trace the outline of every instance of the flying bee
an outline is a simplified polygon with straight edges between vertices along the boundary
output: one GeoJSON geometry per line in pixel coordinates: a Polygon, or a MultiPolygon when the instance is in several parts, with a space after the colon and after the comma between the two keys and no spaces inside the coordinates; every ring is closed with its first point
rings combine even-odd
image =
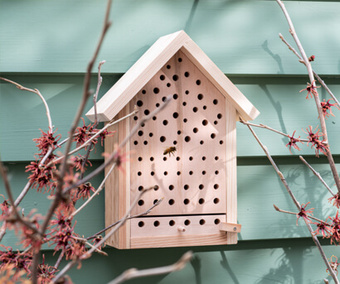
{"type": "Polygon", "coordinates": [[[174,152],[176,152],[176,148],[175,146],[171,146],[164,150],[163,155],[165,155],[169,154],[169,158],[170,157],[172,153],[173,157],[175,155],[174,152]]]}

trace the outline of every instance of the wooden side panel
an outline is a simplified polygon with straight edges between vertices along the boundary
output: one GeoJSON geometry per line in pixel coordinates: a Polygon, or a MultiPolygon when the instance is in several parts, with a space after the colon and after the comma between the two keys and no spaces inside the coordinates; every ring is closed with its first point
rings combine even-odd
{"type": "MultiPolygon", "coordinates": [[[[105,185],[105,225],[107,226],[123,218],[123,217],[130,206],[130,194],[128,190],[130,182],[129,181],[129,171],[130,163],[127,159],[123,164],[124,169],[120,168],[115,168],[113,172],[110,175],[105,185]]],[[[111,153],[117,149],[117,147],[129,132],[129,120],[124,120],[118,124],[111,126],[109,130],[115,132],[114,136],[105,140],[105,153],[111,153]]],[[[108,244],[121,249],[130,248],[130,221],[128,220],[112,237],[108,239],[107,245],[108,244]]],[[[117,117],[117,119],[127,114],[129,109],[128,106],[121,111],[117,117]]],[[[120,150],[122,154],[127,153],[129,148],[129,143],[128,142],[124,148],[120,150]]],[[[110,168],[112,166],[107,166],[106,173],[110,168]]]]}
{"type": "MultiPolygon", "coordinates": [[[[236,148],[236,122],[237,118],[235,109],[230,102],[226,101],[226,129],[227,127],[226,136],[226,149],[227,147],[226,156],[226,179],[227,195],[226,199],[227,219],[227,223],[237,223],[237,171],[236,148]]],[[[228,244],[237,244],[237,233],[228,232],[227,234],[228,244]]]]}

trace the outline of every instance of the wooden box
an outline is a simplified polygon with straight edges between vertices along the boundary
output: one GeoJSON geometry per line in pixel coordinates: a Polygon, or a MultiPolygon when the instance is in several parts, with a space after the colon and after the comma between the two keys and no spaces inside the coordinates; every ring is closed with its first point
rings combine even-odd
{"type": "MultiPolygon", "coordinates": [[[[109,129],[115,131],[115,136],[105,139],[105,152],[111,153],[116,145],[122,141],[140,118],[160,106],[167,96],[172,95],[172,100],[168,106],[140,128],[136,135],[129,142],[123,150],[131,156],[124,165],[125,171],[113,171],[105,185],[105,221],[107,226],[123,217],[139,190],[155,185],[159,188],[145,194],[132,211],[132,215],[144,212],[162,197],[163,201],[146,216],[129,220],[107,243],[120,249],[139,248],[235,244],[240,227],[237,223],[236,147],[236,122],[240,116],[245,120],[252,120],[260,113],[191,39],[183,30],[160,38],[126,73],[102,98],[97,105],[98,118],[102,121],[108,121],[125,116],[136,107],[139,111],[136,115],[109,129]],[[172,153],[163,153],[169,146],[177,149],[172,153]]],[[[87,115],[93,121],[94,111],[92,108],[87,115]]]]}

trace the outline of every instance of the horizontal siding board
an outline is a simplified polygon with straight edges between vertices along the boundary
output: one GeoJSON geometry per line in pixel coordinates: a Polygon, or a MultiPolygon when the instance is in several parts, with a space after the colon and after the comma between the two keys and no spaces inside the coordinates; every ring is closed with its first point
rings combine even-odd
{"type": "MultiPolygon", "coordinates": [[[[74,268],[68,272],[74,283],[94,283],[101,284],[107,283],[129,268],[145,269],[169,265],[177,261],[189,249],[194,251],[194,259],[181,270],[165,275],[141,278],[125,282],[129,284],[144,284],[157,283],[162,284],[185,283],[191,284],[204,283],[218,284],[223,283],[259,283],[263,284],[282,283],[322,283],[323,278],[329,279],[325,266],[317,250],[309,240],[304,239],[302,243],[291,239],[287,242],[281,241],[278,246],[269,241],[255,242],[241,242],[237,245],[228,247],[224,246],[200,248],[143,249],[139,250],[118,250],[110,248],[103,249],[108,253],[107,257],[95,253],[90,259],[83,262],[80,270],[74,268]]],[[[339,253],[339,247],[329,246],[323,246],[327,257],[339,253]]],[[[52,252],[47,252],[46,262],[55,263],[57,256],[56,254],[53,259],[52,252]]]]}
{"type": "MultiPolygon", "coordinates": [[[[125,73],[132,64],[161,36],[183,29],[191,36],[224,73],[231,74],[305,74],[305,68],[297,62],[295,56],[286,48],[278,37],[279,31],[292,43],[284,16],[275,1],[226,1],[222,0],[210,1],[150,1],[120,0],[113,3],[111,17],[114,23],[107,36],[99,56],[99,60],[107,60],[104,72],[115,73],[125,73]]],[[[0,49],[0,72],[83,72],[94,50],[101,28],[105,9],[106,1],[79,0],[75,1],[54,1],[36,2],[0,0],[0,26],[7,26],[0,31],[1,44],[0,49]]],[[[340,30],[340,19],[338,15],[340,2],[312,1],[290,1],[286,4],[307,54],[316,54],[315,68],[319,74],[339,74],[338,66],[340,38],[334,36],[333,31],[340,30]]]]}
{"type": "MultiPolygon", "coordinates": [[[[313,99],[305,100],[306,92],[299,93],[300,90],[306,87],[307,77],[244,77],[232,76],[231,79],[242,92],[261,113],[254,122],[264,124],[291,135],[296,130],[296,137],[306,138],[306,128],[310,125],[316,127],[319,123],[317,119],[315,103],[313,99]]],[[[48,126],[44,107],[40,99],[34,94],[18,90],[11,84],[0,82],[0,153],[3,161],[28,161],[34,159],[33,156],[36,151],[35,144],[32,140],[40,135],[40,129],[46,131],[48,126]]],[[[4,74],[9,78],[31,88],[38,88],[45,97],[50,108],[53,122],[57,133],[61,133],[63,138],[66,138],[70,125],[75,115],[82,93],[82,75],[69,76],[65,74],[55,75],[17,75],[4,74]]],[[[264,153],[253,137],[247,127],[237,122],[237,150],[238,157],[263,157],[264,153]]],[[[275,156],[290,155],[289,151],[286,146],[288,139],[267,130],[254,128],[262,141],[268,148],[271,154],[275,156]]],[[[340,122],[340,111],[333,108],[335,117],[331,116],[327,119],[328,132],[332,153],[336,155],[340,154],[340,144],[335,142],[338,136],[338,126],[340,122]]],[[[116,81],[121,76],[117,75],[104,76],[100,96],[104,94],[116,81]]],[[[335,94],[340,93],[340,86],[338,78],[323,78],[335,94]]],[[[295,155],[314,155],[314,150],[306,144],[300,144],[301,151],[292,150],[295,155]]],[[[92,155],[92,159],[101,159],[101,150],[100,146],[92,155]]],[[[329,99],[328,94],[320,88],[321,99],[329,99]]],[[[96,79],[94,75],[91,87],[96,88],[96,79]]],[[[89,110],[92,104],[91,98],[84,112],[89,110]]]]}
{"type": "MultiPolygon", "coordinates": [[[[238,239],[246,241],[252,240],[300,238],[308,237],[309,233],[300,219],[297,227],[295,216],[276,212],[273,207],[273,203],[283,210],[297,211],[273,169],[270,165],[246,165],[244,164],[237,167],[238,185],[238,223],[242,225],[242,229],[238,239]]],[[[314,212],[314,216],[320,218],[326,218],[330,214],[334,213],[328,202],[330,195],[323,187],[316,177],[305,167],[298,163],[293,163],[290,160],[290,164],[282,163],[278,162],[280,169],[285,176],[292,190],[301,204],[311,202],[309,208],[315,208],[314,212]]],[[[89,236],[103,228],[104,224],[104,194],[101,194],[82,212],[78,215],[77,220],[76,232],[82,235],[89,236]]],[[[14,192],[14,196],[17,196],[26,183],[28,174],[24,172],[25,163],[7,163],[9,170],[10,181],[14,192]]],[[[50,203],[46,195],[38,194],[32,189],[30,193],[21,205],[25,210],[25,214],[28,214],[33,208],[38,207],[40,213],[44,214],[50,203]]],[[[327,164],[311,164],[318,170],[325,180],[335,191],[332,180],[329,168],[327,164]]],[[[5,240],[6,245],[15,245],[16,239],[10,232],[5,240]]],[[[100,182],[100,177],[98,177],[92,182],[96,187],[100,182]]],[[[4,192],[3,183],[0,186],[0,192],[4,192]]],[[[96,167],[100,164],[95,161],[94,166],[96,167]]]]}
{"type": "MultiPolygon", "coordinates": [[[[25,161],[34,160],[34,154],[38,152],[35,143],[32,139],[40,137],[40,129],[45,132],[49,129],[44,105],[40,99],[36,94],[19,90],[13,85],[0,81],[0,152],[2,161],[25,161]]],[[[38,76],[26,75],[14,76],[8,75],[7,78],[15,81],[29,88],[37,88],[45,98],[49,106],[53,124],[57,133],[62,135],[61,141],[67,137],[72,122],[76,114],[81,99],[82,93],[83,76],[38,76]]],[[[100,96],[108,90],[116,79],[115,75],[108,77],[104,77],[102,86],[100,92],[100,96]]],[[[91,159],[101,159],[102,149],[99,142],[96,151],[92,151],[91,159]]],[[[93,106],[92,99],[89,99],[85,112],[93,106]]],[[[91,88],[93,91],[96,87],[96,77],[93,77],[91,88]]],[[[91,122],[84,116],[87,125],[91,122]]],[[[82,120],[79,125],[83,125],[82,120]]]]}

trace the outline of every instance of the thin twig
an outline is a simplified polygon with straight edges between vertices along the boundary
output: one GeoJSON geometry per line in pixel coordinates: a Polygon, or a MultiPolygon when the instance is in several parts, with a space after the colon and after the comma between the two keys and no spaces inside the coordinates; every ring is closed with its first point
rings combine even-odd
{"type": "Polygon", "coordinates": [[[111,284],[117,284],[122,283],[128,280],[138,278],[144,277],[151,276],[166,274],[183,269],[188,262],[192,259],[193,253],[190,251],[184,254],[177,262],[171,265],[155,268],[140,270],[134,269],[134,268],[127,270],[115,279],[108,283],[111,284]]]}
{"type": "MultiPolygon", "coordinates": [[[[340,104],[336,97],[335,96],[326,84],[317,73],[313,70],[313,73],[315,77],[318,81],[326,90],[338,106],[340,109],[340,104]]],[[[299,63],[300,62],[304,64],[304,60],[303,62],[302,58],[296,51],[285,39],[281,33],[279,33],[279,36],[282,41],[287,45],[288,49],[292,51],[299,59],[299,63]]]]}
{"type": "Polygon", "coordinates": [[[76,215],[91,202],[93,198],[99,194],[101,192],[105,185],[105,183],[107,179],[110,175],[114,169],[116,165],[115,163],[114,163],[106,174],[103,180],[97,189],[83,204],[68,217],[68,219],[70,219],[74,217],[76,215]]]}
{"type": "Polygon", "coordinates": [[[301,156],[299,156],[300,160],[311,170],[316,177],[318,177],[318,178],[326,188],[333,196],[335,195],[331,189],[323,179],[320,174],[301,156]]]}
{"type": "MultiPolygon", "coordinates": [[[[290,135],[277,130],[266,125],[262,124],[256,124],[248,122],[249,121],[240,120],[241,123],[247,125],[260,128],[266,129],[279,134],[288,138],[292,137],[290,135]]],[[[307,139],[300,139],[299,137],[299,142],[309,142],[309,140],[307,139]]]]}
{"type": "MultiPolygon", "coordinates": [[[[157,202],[147,210],[145,212],[131,216],[130,216],[126,219],[128,220],[136,218],[147,215],[157,206],[162,202],[164,198],[160,198],[162,199],[157,200],[157,202]]],[[[121,219],[103,229],[90,237],[86,238],[88,240],[92,239],[97,237],[104,232],[120,223],[123,220],[121,219]]]]}
{"type": "Polygon", "coordinates": [[[94,107],[95,118],[94,125],[97,125],[97,100],[100,87],[102,83],[101,70],[101,66],[105,63],[105,59],[104,61],[101,61],[98,66],[98,82],[96,91],[93,97],[93,101],[94,107]]]}
{"type": "Polygon", "coordinates": [[[16,86],[18,89],[28,91],[37,94],[40,98],[44,104],[46,110],[46,114],[48,121],[49,129],[51,133],[53,130],[53,126],[51,117],[50,112],[48,105],[46,101],[38,89],[31,89],[23,86],[18,83],[8,79],[1,77],[0,76],[0,80],[3,80],[16,86]]]}
{"type": "Polygon", "coordinates": [[[0,175],[2,178],[5,188],[7,196],[9,200],[11,209],[10,213],[14,213],[14,217],[13,215],[11,215],[6,218],[6,222],[13,222],[17,221],[28,228],[29,229],[35,234],[41,235],[37,228],[33,226],[33,224],[28,219],[26,220],[21,216],[17,210],[10,185],[8,178],[7,172],[3,165],[2,161],[0,161],[0,175]]]}
{"type": "MultiPolygon", "coordinates": [[[[278,208],[274,203],[273,206],[274,207],[276,211],[283,213],[294,215],[298,216],[298,213],[296,213],[289,211],[278,208]]],[[[322,220],[311,215],[308,215],[308,218],[312,219],[320,223],[326,223],[326,222],[322,220]]]]}

